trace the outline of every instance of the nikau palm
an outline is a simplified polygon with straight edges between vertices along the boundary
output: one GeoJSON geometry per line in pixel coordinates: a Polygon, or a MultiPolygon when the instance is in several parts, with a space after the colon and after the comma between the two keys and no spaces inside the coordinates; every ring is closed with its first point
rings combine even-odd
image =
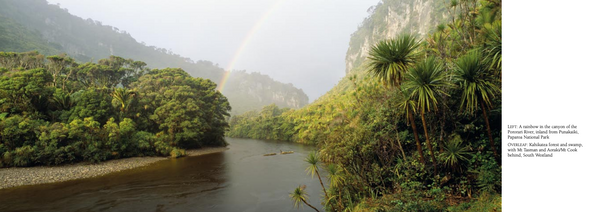
{"type": "Polygon", "coordinates": [[[404,85],[408,92],[409,92],[410,98],[414,100],[421,117],[422,122],[427,145],[431,155],[434,168],[436,167],[436,160],[428,133],[425,117],[425,113],[434,110],[432,111],[437,111],[438,100],[437,100],[440,95],[447,95],[443,90],[444,87],[450,86],[447,75],[444,71],[443,67],[434,57],[429,57],[416,65],[408,71],[406,81],[404,85]]]}
{"type": "Polygon", "coordinates": [[[487,112],[492,105],[491,100],[495,98],[496,94],[501,92],[499,87],[493,83],[494,78],[487,68],[489,66],[484,63],[480,53],[476,51],[472,51],[457,60],[455,72],[459,87],[462,92],[461,103],[461,107],[472,114],[479,106],[482,110],[486,125],[491,148],[496,158],[498,157],[494,141],[491,134],[491,130],[488,118],[487,112]]]}
{"type": "Polygon", "coordinates": [[[127,89],[125,88],[116,88],[110,95],[113,97],[113,101],[119,106],[121,112],[126,112],[130,105],[132,98],[135,94],[135,92],[127,89]]]}
{"type": "Polygon", "coordinates": [[[123,119],[125,115],[128,111],[131,104],[134,98],[135,94],[135,92],[126,88],[117,88],[110,94],[113,98],[113,104],[119,108],[120,110],[120,119],[123,119]]]}

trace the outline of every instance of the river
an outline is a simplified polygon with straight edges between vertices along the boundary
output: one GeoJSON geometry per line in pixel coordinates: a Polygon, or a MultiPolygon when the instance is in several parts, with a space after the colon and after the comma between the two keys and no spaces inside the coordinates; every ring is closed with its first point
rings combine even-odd
{"type": "Polygon", "coordinates": [[[244,139],[226,138],[230,149],[219,153],[159,161],[148,166],[98,177],[58,183],[20,187],[0,190],[0,211],[157,211],[245,211],[249,212],[278,211],[315,211],[306,206],[296,209],[288,195],[299,185],[306,185],[310,203],[322,211],[321,200],[322,191],[318,179],[309,177],[305,170],[308,164],[303,160],[315,147],[287,142],[244,139]],[[291,154],[269,156],[263,156],[263,154],[281,151],[295,151],[291,154]]]}

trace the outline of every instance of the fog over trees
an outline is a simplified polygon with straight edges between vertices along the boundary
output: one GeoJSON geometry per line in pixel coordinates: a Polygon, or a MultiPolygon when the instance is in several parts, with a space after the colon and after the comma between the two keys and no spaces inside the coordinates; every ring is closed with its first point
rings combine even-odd
{"type": "Polygon", "coordinates": [[[86,19],[90,18],[115,27],[128,32],[137,40],[151,46],[156,46],[195,60],[209,60],[225,69],[244,70],[270,75],[273,79],[286,83],[291,83],[305,91],[311,102],[329,90],[345,75],[344,59],[348,46],[350,36],[368,14],[367,9],[377,4],[378,0],[358,1],[285,1],[279,0],[257,1],[144,1],[140,0],[126,1],[108,0],[104,1],[48,0],[52,4],[58,4],[72,14],[86,19]],[[241,52],[236,61],[236,52],[241,52]],[[228,68],[234,59],[234,65],[228,68]]]}

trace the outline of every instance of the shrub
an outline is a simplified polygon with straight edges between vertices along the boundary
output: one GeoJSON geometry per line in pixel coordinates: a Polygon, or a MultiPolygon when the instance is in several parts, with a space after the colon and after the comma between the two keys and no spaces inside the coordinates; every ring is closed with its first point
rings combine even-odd
{"type": "Polygon", "coordinates": [[[161,156],[166,156],[170,155],[171,150],[172,152],[173,147],[167,144],[160,140],[158,140],[154,143],[155,151],[156,153],[161,156]]]}
{"type": "Polygon", "coordinates": [[[33,145],[35,141],[37,136],[35,130],[44,122],[40,120],[33,120],[29,118],[18,115],[14,115],[1,121],[0,124],[0,139],[8,150],[13,150],[19,147],[26,145],[33,145]]]}
{"type": "Polygon", "coordinates": [[[35,150],[34,148],[28,145],[26,146],[20,147],[14,150],[14,156],[13,165],[16,166],[29,166],[33,164],[33,158],[35,150]]]}
{"type": "Polygon", "coordinates": [[[436,212],[441,211],[441,210],[434,201],[430,201],[416,200],[418,201],[401,202],[401,201],[397,203],[397,205],[390,211],[414,212],[412,211],[425,212],[436,212]]]}
{"type": "Polygon", "coordinates": [[[501,196],[498,194],[483,193],[478,197],[469,202],[462,203],[456,206],[449,207],[447,210],[450,212],[468,212],[491,211],[501,211],[502,203],[501,196]]]}
{"type": "Polygon", "coordinates": [[[11,151],[6,151],[2,156],[1,164],[0,165],[2,165],[2,167],[8,167],[13,165],[13,155],[11,151]]]}
{"type": "Polygon", "coordinates": [[[156,139],[155,135],[149,132],[143,131],[139,131],[134,134],[132,139],[135,144],[136,148],[140,155],[156,155],[156,151],[154,147],[155,141],[156,143],[156,139]]]}
{"type": "Polygon", "coordinates": [[[170,156],[173,158],[177,158],[182,157],[186,155],[186,153],[184,149],[174,148],[173,149],[170,153],[170,156]]]}
{"type": "Polygon", "coordinates": [[[501,168],[496,162],[494,158],[490,155],[486,155],[484,156],[480,156],[480,160],[481,166],[477,169],[472,172],[477,175],[476,180],[477,185],[480,189],[481,192],[486,193],[494,193],[500,190],[501,186],[501,168]]]}
{"type": "Polygon", "coordinates": [[[90,161],[88,162],[96,163],[107,160],[111,155],[110,151],[105,151],[99,148],[98,147],[99,143],[91,143],[86,146],[82,153],[83,159],[85,161],[90,161]]]}

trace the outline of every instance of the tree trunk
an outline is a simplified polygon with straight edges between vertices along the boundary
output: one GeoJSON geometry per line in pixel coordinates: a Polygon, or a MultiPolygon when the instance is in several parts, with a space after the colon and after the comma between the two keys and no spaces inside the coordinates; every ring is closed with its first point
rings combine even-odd
{"type": "Polygon", "coordinates": [[[303,199],[301,200],[308,206],[314,209],[315,211],[320,212],[318,209],[308,203],[303,199]]]}
{"type": "Polygon", "coordinates": [[[495,143],[493,139],[491,134],[491,130],[489,122],[487,115],[486,109],[483,103],[483,101],[480,101],[480,104],[482,108],[483,113],[487,128],[487,131],[491,147],[492,150],[496,159],[498,160],[498,155],[495,147],[495,143]]]}
{"type": "Polygon", "coordinates": [[[431,155],[434,168],[434,174],[437,174],[437,165],[436,160],[432,146],[429,138],[427,128],[426,121],[424,115],[424,111],[421,111],[421,117],[423,125],[425,135],[426,139],[427,146],[429,150],[431,155]]]}
{"type": "Polygon", "coordinates": [[[318,171],[318,167],[316,170],[316,174],[317,174],[319,180],[324,192],[326,199],[329,200],[329,198],[323,183],[321,179],[320,175],[318,171]]]}
{"type": "Polygon", "coordinates": [[[425,161],[421,145],[419,140],[417,131],[415,121],[414,123],[414,118],[412,112],[409,111],[408,113],[410,122],[411,122],[411,127],[412,125],[413,132],[417,146],[417,149],[419,153],[420,157],[420,159],[421,163],[425,164],[425,161]]]}

